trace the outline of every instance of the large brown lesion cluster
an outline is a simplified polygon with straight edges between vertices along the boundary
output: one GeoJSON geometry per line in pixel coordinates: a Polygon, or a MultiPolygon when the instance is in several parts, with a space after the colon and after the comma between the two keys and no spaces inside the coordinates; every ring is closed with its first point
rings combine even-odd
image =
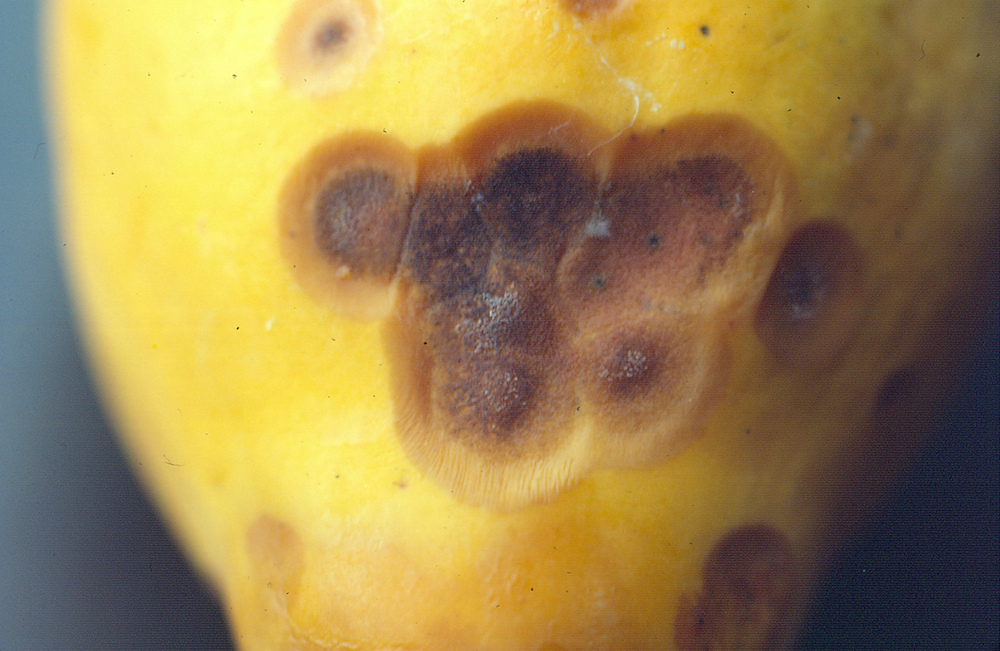
{"type": "Polygon", "coordinates": [[[385,319],[386,345],[392,368],[399,439],[415,463],[462,499],[500,509],[545,500],[597,467],[640,467],[661,462],[694,436],[727,379],[727,323],[746,306],[759,302],[753,321],[762,341],[778,355],[803,355],[842,330],[836,320],[860,272],[841,273],[843,259],[856,271],[861,261],[849,234],[819,223],[793,235],[766,291],[759,277],[733,272],[752,251],[777,251],[788,227],[792,185],[784,161],[773,144],[744,120],[725,115],[689,116],[657,128],[612,133],[582,113],[562,105],[536,102],[512,105],[480,119],[451,142],[413,151],[385,134],[349,134],[318,146],[291,176],[282,201],[282,241],[301,286],[347,316],[385,319]]]}

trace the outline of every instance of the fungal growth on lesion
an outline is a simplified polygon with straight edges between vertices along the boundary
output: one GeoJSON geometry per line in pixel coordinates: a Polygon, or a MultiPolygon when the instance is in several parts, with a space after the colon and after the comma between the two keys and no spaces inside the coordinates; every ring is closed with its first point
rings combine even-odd
{"type": "Polygon", "coordinates": [[[300,284],[315,297],[340,312],[356,318],[382,318],[388,313],[399,259],[409,222],[417,171],[416,156],[402,144],[382,134],[352,134],[317,146],[296,169],[288,181],[282,198],[280,232],[283,251],[295,269],[300,284]]]}
{"type": "Polygon", "coordinates": [[[381,25],[373,0],[299,0],[293,7],[284,23],[276,45],[276,55],[282,80],[290,88],[310,96],[326,95],[349,87],[371,58],[381,38],[381,25]]]}
{"type": "MultiPolygon", "coordinates": [[[[515,103],[484,117],[450,141],[411,151],[385,134],[356,134],[327,142],[309,154],[288,181],[281,205],[281,237],[301,287],[343,315],[384,318],[385,344],[391,367],[398,438],[415,464],[461,500],[502,510],[548,500],[598,467],[639,468],[663,462],[696,436],[726,381],[729,360],[724,323],[763,293],[756,322],[763,340],[802,316],[781,317],[789,292],[809,293],[788,279],[812,258],[785,253],[766,293],[759,279],[726,272],[756,250],[777,251],[792,189],[785,162],[770,141],[742,119],[721,115],[683,117],[659,128],[614,133],[579,111],[549,102],[515,103]]],[[[834,243],[829,255],[842,255],[847,245],[834,243]]],[[[815,290],[841,292],[824,281],[815,290]]],[[[804,249],[817,248],[805,230],[804,249]]]]}

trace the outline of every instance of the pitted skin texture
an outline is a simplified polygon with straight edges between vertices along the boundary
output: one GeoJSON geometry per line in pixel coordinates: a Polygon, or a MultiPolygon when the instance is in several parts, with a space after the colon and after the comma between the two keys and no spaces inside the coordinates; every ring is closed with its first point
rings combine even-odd
{"type": "Polygon", "coordinates": [[[768,287],[736,274],[743,286],[728,288],[736,303],[705,300],[740,260],[741,248],[779,251],[788,198],[794,195],[783,158],[767,138],[741,119],[729,116],[688,116],[658,128],[614,133],[572,108],[544,102],[514,104],[482,118],[447,143],[412,152],[382,133],[353,135],[321,145],[290,179],[283,204],[283,238],[303,287],[345,314],[384,318],[397,414],[397,434],[413,461],[462,500],[504,510],[547,500],[597,467],[641,467],[662,462],[694,437],[726,382],[728,349],[718,323],[756,308],[755,331],[779,360],[792,366],[826,362],[833,353],[813,354],[816,348],[835,350],[842,342],[848,291],[861,281],[862,258],[850,235],[823,221],[801,227],[774,260],[768,287]]]}

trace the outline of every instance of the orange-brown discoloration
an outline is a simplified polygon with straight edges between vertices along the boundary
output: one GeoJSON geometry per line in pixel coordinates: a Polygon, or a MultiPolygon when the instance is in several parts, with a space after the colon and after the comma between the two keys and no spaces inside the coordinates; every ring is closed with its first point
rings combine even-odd
{"type": "Polygon", "coordinates": [[[607,19],[621,14],[633,4],[635,0],[561,0],[564,7],[567,11],[584,18],[591,19],[607,19]]]}
{"type": "Polygon", "coordinates": [[[246,544],[249,557],[260,579],[260,584],[268,586],[269,607],[286,614],[298,591],[298,585],[304,566],[304,553],[303,542],[293,527],[282,521],[267,515],[262,515],[255,520],[246,533],[246,544]]]}

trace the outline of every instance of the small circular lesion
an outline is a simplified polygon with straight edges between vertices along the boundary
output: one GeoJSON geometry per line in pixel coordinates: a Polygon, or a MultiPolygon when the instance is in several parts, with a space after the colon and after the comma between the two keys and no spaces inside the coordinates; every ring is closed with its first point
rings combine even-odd
{"type": "Polygon", "coordinates": [[[789,239],[776,263],[755,315],[755,325],[758,336],[778,361],[788,366],[803,368],[824,366],[838,356],[856,332],[861,313],[866,264],[864,255],[851,233],[835,221],[823,220],[808,223],[798,228],[789,239]]]}
{"type": "Polygon", "coordinates": [[[457,426],[450,430],[454,433],[462,433],[463,438],[471,434],[471,443],[474,447],[493,446],[497,444],[517,446],[525,442],[511,439],[524,432],[518,432],[540,394],[540,381],[531,370],[522,364],[491,355],[463,359],[463,369],[453,382],[446,384],[441,392],[441,408],[457,426]]]}
{"type": "Polygon", "coordinates": [[[282,79],[289,88],[313,96],[326,95],[349,87],[369,61],[381,39],[381,26],[376,8],[371,0],[299,0],[286,19],[278,38],[276,54],[282,79]]]}
{"type": "Polygon", "coordinates": [[[312,45],[311,50],[318,57],[335,56],[337,52],[351,38],[351,26],[347,21],[334,19],[317,25],[312,34],[312,45]]]}
{"type": "Polygon", "coordinates": [[[417,171],[415,155],[402,144],[382,134],[350,134],[321,144],[306,156],[289,177],[280,200],[280,235],[284,254],[301,286],[315,298],[346,316],[369,318],[381,316],[389,309],[389,298],[409,226],[417,171]]]}
{"type": "Polygon", "coordinates": [[[313,213],[315,242],[319,251],[334,264],[343,267],[345,273],[359,274],[386,282],[394,275],[405,231],[411,197],[409,185],[390,171],[376,166],[359,165],[345,170],[329,179],[316,199],[313,213]]]}
{"type": "Polygon", "coordinates": [[[597,271],[591,275],[589,284],[592,289],[597,292],[602,292],[607,289],[609,281],[608,275],[602,271],[597,271]]]}

